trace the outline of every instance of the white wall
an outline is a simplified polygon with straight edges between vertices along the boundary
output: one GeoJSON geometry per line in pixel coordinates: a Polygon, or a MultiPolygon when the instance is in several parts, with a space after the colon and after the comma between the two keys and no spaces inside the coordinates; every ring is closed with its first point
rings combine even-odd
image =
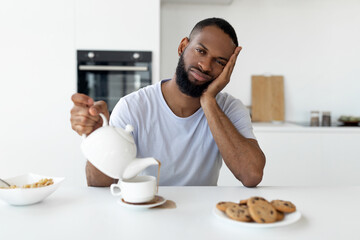
{"type": "Polygon", "coordinates": [[[127,1],[101,0],[85,1],[61,0],[55,1],[37,0],[31,1],[19,0],[17,1],[1,1],[0,6],[0,81],[1,85],[0,104],[1,113],[0,128],[0,177],[4,178],[29,172],[53,176],[65,176],[67,180],[65,184],[85,185],[85,176],[84,172],[85,160],[80,151],[81,137],[72,131],[70,124],[71,95],[76,91],[76,48],[92,48],[122,50],[130,50],[137,49],[154,51],[154,76],[158,76],[160,4],[160,0],[137,0],[127,1]],[[142,5],[145,10],[139,11],[142,5]]]}
{"type": "Polygon", "coordinates": [[[340,115],[348,114],[360,116],[360,58],[360,13],[360,0],[345,0],[341,1],[333,0],[296,1],[280,0],[235,0],[229,5],[163,4],[161,10],[161,78],[173,77],[178,59],[177,50],[178,45],[183,37],[187,36],[195,23],[207,17],[221,17],[227,19],[234,27],[237,32],[240,44],[243,48],[233,73],[232,80],[225,90],[239,98],[247,105],[251,105],[251,75],[267,73],[283,75],[285,79],[285,104],[286,120],[295,121],[309,121],[309,111],[314,110],[331,110],[334,121],[340,115]]]}
{"type": "Polygon", "coordinates": [[[71,130],[69,119],[69,111],[71,107],[70,96],[75,91],[76,57],[74,50],[74,9],[72,0],[56,1],[36,0],[34,1],[2,1],[0,8],[0,50],[1,54],[0,61],[1,90],[0,99],[1,108],[0,141],[0,177],[6,177],[29,172],[48,175],[71,176],[75,174],[80,174],[84,171],[73,170],[81,167],[81,155],[76,151],[76,147],[79,143],[78,138],[71,130]]]}

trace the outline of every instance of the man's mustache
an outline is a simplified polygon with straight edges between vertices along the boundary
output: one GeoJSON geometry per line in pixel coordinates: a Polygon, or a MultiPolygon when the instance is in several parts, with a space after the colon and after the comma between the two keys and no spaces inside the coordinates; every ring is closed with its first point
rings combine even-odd
{"type": "Polygon", "coordinates": [[[208,77],[209,81],[213,81],[214,79],[214,77],[210,75],[208,71],[203,71],[203,70],[199,68],[194,66],[190,66],[189,69],[189,71],[188,72],[192,70],[192,69],[196,69],[195,70],[200,72],[200,73],[205,75],[207,79],[208,77]]]}

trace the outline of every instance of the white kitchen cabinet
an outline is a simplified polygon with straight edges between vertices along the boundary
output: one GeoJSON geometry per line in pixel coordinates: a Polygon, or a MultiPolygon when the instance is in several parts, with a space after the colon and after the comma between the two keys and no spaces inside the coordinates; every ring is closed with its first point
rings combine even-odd
{"type": "MultiPolygon", "coordinates": [[[[360,179],[359,175],[360,169],[360,128],[354,127],[316,127],[316,128],[287,124],[276,125],[268,124],[254,123],[254,131],[259,143],[267,158],[263,180],[260,185],[265,186],[287,186],[336,185],[340,186],[347,185],[360,185],[360,179]]],[[[221,170],[218,185],[241,185],[241,183],[235,179],[225,165],[221,170]]]]}
{"type": "Polygon", "coordinates": [[[104,1],[98,0],[76,0],[76,10],[75,19],[76,27],[76,48],[80,50],[90,49],[93,50],[137,50],[152,51],[153,55],[153,82],[159,81],[159,63],[160,41],[160,0],[138,0],[124,1],[108,0],[104,1]]]}
{"type": "Polygon", "coordinates": [[[140,0],[122,1],[108,0],[104,1],[96,0],[76,0],[76,47],[80,49],[118,50],[148,50],[157,49],[159,44],[160,18],[160,0],[140,0]]]}

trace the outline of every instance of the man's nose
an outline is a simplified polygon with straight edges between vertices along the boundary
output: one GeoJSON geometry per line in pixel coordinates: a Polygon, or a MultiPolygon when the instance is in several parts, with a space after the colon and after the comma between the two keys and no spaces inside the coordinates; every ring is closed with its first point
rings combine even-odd
{"type": "Polygon", "coordinates": [[[200,69],[204,72],[210,72],[212,70],[211,65],[211,59],[207,57],[204,57],[200,59],[198,63],[200,69]]]}

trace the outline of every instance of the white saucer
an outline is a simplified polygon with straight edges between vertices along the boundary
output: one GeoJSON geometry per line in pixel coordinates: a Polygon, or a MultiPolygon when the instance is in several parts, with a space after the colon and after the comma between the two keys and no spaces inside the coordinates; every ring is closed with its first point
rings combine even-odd
{"type": "Polygon", "coordinates": [[[167,201],[164,197],[157,195],[156,195],[154,200],[150,202],[146,203],[129,203],[124,201],[123,198],[119,199],[118,202],[121,206],[129,208],[142,209],[151,208],[162,205],[163,204],[167,201]]]}
{"type": "Polygon", "coordinates": [[[239,226],[249,227],[258,228],[267,228],[285,226],[294,223],[300,219],[301,218],[301,214],[298,210],[292,213],[289,213],[285,214],[285,218],[279,222],[262,224],[261,223],[249,222],[244,222],[233,220],[226,216],[226,214],[215,207],[213,210],[213,214],[220,219],[225,222],[239,226]]]}

